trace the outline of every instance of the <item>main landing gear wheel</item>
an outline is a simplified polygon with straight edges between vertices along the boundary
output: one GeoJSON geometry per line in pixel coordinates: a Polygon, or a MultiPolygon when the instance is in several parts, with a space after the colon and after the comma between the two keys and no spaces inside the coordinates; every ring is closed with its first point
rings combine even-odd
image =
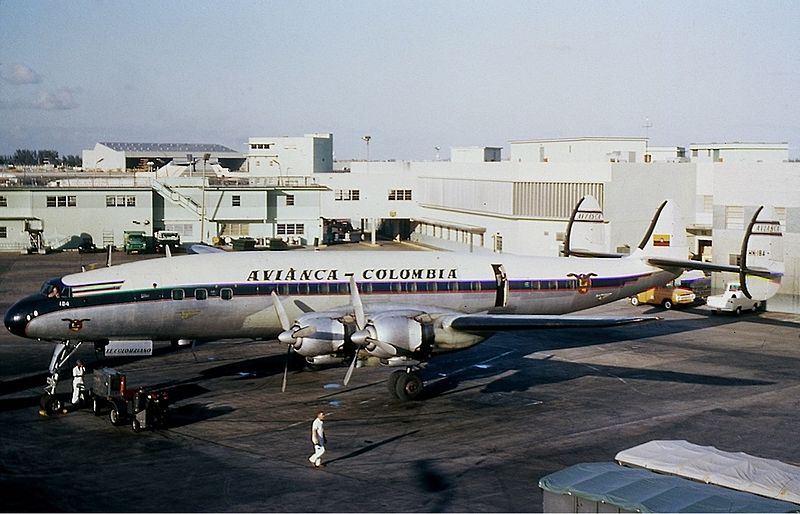
{"type": "Polygon", "coordinates": [[[398,399],[402,401],[410,401],[416,398],[423,390],[423,383],[420,377],[415,372],[399,372],[395,385],[395,393],[398,399]]]}
{"type": "Polygon", "coordinates": [[[52,414],[56,413],[61,412],[63,405],[61,401],[56,395],[45,394],[40,397],[40,407],[48,414],[52,414]]]}
{"type": "Polygon", "coordinates": [[[397,398],[396,386],[400,376],[406,374],[406,372],[402,370],[396,370],[390,374],[390,376],[387,382],[388,390],[392,397],[397,398]]]}

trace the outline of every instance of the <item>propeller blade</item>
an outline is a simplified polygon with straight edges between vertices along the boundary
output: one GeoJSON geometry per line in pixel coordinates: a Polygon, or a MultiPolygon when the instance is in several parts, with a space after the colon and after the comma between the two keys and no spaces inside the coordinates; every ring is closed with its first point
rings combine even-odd
{"type": "Polygon", "coordinates": [[[289,364],[291,357],[292,346],[287,346],[287,353],[284,372],[283,377],[281,392],[285,392],[287,384],[289,364]]]}
{"type": "Polygon", "coordinates": [[[282,304],[274,290],[271,294],[273,300],[273,304],[283,329],[285,331],[290,329],[290,323],[286,312],[282,304]]]}
{"type": "Polygon", "coordinates": [[[396,355],[397,351],[396,347],[388,343],[370,337],[366,337],[366,343],[373,344],[385,352],[392,355],[396,355]]]}
{"type": "Polygon", "coordinates": [[[111,267],[112,245],[109,244],[107,248],[107,256],[106,267],[111,267]]]}
{"type": "Polygon", "coordinates": [[[165,255],[167,258],[172,257],[172,254],[169,245],[166,245],[165,248],[165,255]]]}
{"type": "Polygon", "coordinates": [[[355,281],[354,275],[350,275],[350,285],[351,301],[356,319],[357,329],[362,330],[366,327],[366,317],[357,285],[355,281]]]}
{"type": "Polygon", "coordinates": [[[358,356],[358,350],[357,348],[353,359],[348,369],[344,379],[343,384],[345,386],[347,386],[352,376],[358,356]]]}
{"type": "Polygon", "coordinates": [[[351,340],[358,348],[367,347],[371,344],[380,349],[385,353],[392,355],[397,355],[397,348],[389,343],[381,341],[375,337],[374,328],[369,326],[364,329],[354,332],[351,336],[351,340]]]}

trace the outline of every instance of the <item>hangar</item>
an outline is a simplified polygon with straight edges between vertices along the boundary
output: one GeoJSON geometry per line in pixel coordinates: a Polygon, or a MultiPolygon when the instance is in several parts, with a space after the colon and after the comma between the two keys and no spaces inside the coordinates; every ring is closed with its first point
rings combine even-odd
{"type": "Polygon", "coordinates": [[[84,169],[96,171],[121,171],[137,169],[144,171],[152,171],[161,167],[174,160],[192,160],[196,158],[216,162],[225,167],[237,170],[245,160],[244,155],[220,144],[166,143],[97,142],[92,150],[82,150],[82,160],[84,169]]]}

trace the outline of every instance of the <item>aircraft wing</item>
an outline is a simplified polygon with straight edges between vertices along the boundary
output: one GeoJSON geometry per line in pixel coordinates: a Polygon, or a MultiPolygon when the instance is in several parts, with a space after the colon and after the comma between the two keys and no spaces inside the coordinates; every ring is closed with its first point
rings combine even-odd
{"type": "Polygon", "coordinates": [[[599,328],[654,321],[662,318],[651,316],[618,317],[604,316],[578,316],[556,315],[527,315],[478,314],[456,316],[449,323],[451,328],[468,333],[478,334],[492,332],[562,328],[599,328]]]}
{"type": "Polygon", "coordinates": [[[647,259],[648,263],[655,266],[665,268],[672,268],[695,269],[705,271],[730,272],[739,274],[740,266],[719,264],[687,259],[678,259],[663,257],[652,257],[647,259]]]}
{"type": "Polygon", "coordinates": [[[659,267],[693,269],[716,272],[729,272],[738,274],[742,272],[751,275],[759,276],[767,278],[774,277],[779,277],[783,275],[782,271],[773,270],[763,267],[759,267],[749,266],[743,270],[740,266],[718,264],[692,260],[673,259],[669,258],[659,257],[657,258],[648,258],[647,262],[652,265],[659,267]]]}

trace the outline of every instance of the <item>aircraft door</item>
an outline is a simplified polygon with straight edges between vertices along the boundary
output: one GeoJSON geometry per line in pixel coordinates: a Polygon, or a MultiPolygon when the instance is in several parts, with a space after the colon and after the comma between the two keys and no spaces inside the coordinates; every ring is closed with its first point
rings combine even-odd
{"type": "Polygon", "coordinates": [[[492,264],[492,266],[496,282],[496,292],[495,307],[498,308],[506,307],[508,303],[509,289],[509,285],[506,273],[503,264],[492,264]]]}

